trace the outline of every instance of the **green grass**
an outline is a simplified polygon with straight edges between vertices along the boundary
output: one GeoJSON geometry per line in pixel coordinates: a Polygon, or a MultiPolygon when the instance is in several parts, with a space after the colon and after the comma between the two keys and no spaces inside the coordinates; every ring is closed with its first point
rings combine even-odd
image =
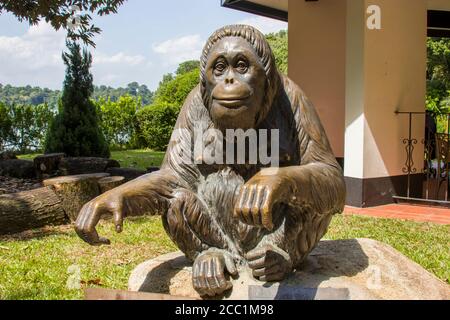
{"type": "MultiPolygon", "coordinates": [[[[0,238],[0,299],[82,299],[85,286],[97,286],[118,289],[126,289],[129,274],[137,264],[156,256],[177,249],[165,234],[159,217],[144,217],[126,221],[123,234],[115,233],[111,222],[102,222],[98,229],[100,234],[107,236],[113,241],[111,246],[91,247],[83,243],[76,235],[70,227],[54,227],[36,231],[14,237],[0,238]],[[75,266],[81,271],[82,288],[69,290],[66,284],[72,274],[69,266],[75,266]]],[[[450,226],[355,216],[337,216],[333,221],[325,238],[332,239],[341,239],[362,237],[375,239],[389,244],[443,280],[449,282],[450,274],[450,254],[448,246],[450,242],[450,226]]]]}
{"type": "MultiPolygon", "coordinates": [[[[134,168],[146,170],[145,169],[151,166],[160,166],[164,157],[165,152],[160,152],[143,149],[141,150],[111,151],[111,158],[117,160],[121,165],[121,167],[134,168]]],[[[31,154],[19,155],[18,158],[26,160],[33,160],[36,156],[41,155],[38,153],[31,154]]]]}
{"type": "Polygon", "coordinates": [[[160,166],[164,158],[165,152],[159,152],[148,150],[128,150],[124,151],[111,151],[111,158],[117,160],[121,165],[121,167],[137,168],[145,170],[147,167],[154,166],[160,166]]]}

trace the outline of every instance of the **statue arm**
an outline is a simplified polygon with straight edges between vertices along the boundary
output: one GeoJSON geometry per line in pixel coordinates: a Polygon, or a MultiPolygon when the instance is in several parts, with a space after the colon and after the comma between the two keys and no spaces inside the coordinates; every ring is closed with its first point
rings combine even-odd
{"type": "Polygon", "coordinates": [[[235,206],[234,216],[244,222],[250,225],[262,226],[269,230],[274,230],[273,208],[276,203],[288,203],[294,206],[317,214],[336,213],[342,211],[345,203],[345,185],[341,169],[334,156],[323,128],[313,106],[298,87],[287,78],[284,78],[284,87],[289,98],[295,122],[291,124],[296,126],[293,133],[298,138],[301,162],[298,166],[275,168],[267,168],[262,170],[254,176],[243,186],[235,206]]]}
{"type": "Polygon", "coordinates": [[[289,202],[294,202],[309,207],[313,208],[315,212],[325,213],[342,211],[345,201],[345,184],[341,168],[337,162],[329,144],[326,134],[315,110],[311,103],[296,85],[294,90],[295,94],[293,101],[294,114],[296,119],[300,149],[301,161],[301,165],[292,167],[280,168],[280,173],[291,190],[289,202]]]}

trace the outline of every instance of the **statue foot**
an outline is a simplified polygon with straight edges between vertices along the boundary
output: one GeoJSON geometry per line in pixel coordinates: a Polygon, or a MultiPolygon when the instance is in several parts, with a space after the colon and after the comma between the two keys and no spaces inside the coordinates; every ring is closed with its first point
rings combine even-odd
{"type": "Polygon", "coordinates": [[[220,295],[226,291],[231,289],[232,285],[231,281],[227,280],[225,274],[227,272],[232,275],[237,275],[237,270],[231,254],[224,250],[212,248],[200,254],[195,260],[193,266],[193,285],[195,290],[202,296],[213,296],[220,295]]]}
{"type": "Polygon", "coordinates": [[[273,282],[280,281],[286,278],[293,268],[289,254],[275,245],[264,245],[253,250],[247,253],[246,257],[249,266],[252,270],[252,273],[255,278],[261,281],[273,282]]]}

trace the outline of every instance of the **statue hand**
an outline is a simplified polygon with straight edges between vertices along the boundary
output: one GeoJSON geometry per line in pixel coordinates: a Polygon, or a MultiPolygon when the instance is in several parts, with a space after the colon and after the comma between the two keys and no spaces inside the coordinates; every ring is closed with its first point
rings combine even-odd
{"type": "Polygon", "coordinates": [[[200,254],[195,260],[193,266],[193,287],[202,296],[206,295],[211,296],[219,295],[233,287],[231,281],[227,281],[225,277],[225,270],[232,275],[237,275],[237,270],[231,254],[224,250],[212,248],[200,254]]]}
{"type": "Polygon", "coordinates": [[[261,281],[280,281],[284,279],[288,273],[292,272],[292,263],[288,253],[274,245],[269,244],[255,249],[246,254],[245,257],[247,259],[249,267],[252,269],[253,276],[261,281]]]}
{"type": "Polygon", "coordinates": [[[104,215],[112,215],[117,232],[121,232],[123,227],[123,220],[124,216],[122,206],[123,208],[123,196],[117,192],[108,192],[103,194],[92,200],[84,205],[79,214],[75,223],[75,230],[79,237],[89,244],[93,245],[110,244],[110,240],[99,236],[95,228],[100,219],[104,215]]]}
{"type": "Polygon", "coordinates": [[[272,211],[275,204],[284,200],[289,193],[290,195],[288,180],[278,173],[268,174],[260,172],[253,177],[243,186],[237,199],[234,211],[234,217],[247,224],[260,227],[264,227],[270,231],[274,228],[272,211]]]}

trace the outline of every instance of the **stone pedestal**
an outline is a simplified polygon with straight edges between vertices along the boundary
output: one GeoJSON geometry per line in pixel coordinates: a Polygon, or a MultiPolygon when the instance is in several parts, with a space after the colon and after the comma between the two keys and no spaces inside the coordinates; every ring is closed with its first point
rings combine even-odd
{"type": "MultiPolygon", "coordinates": [[[[317,300],[324,299],[328,300],[391,299],[450,299],[450,286],[438,279],[433,275],[388,245],[369,239],[353,239],[349,240],[321,241],[301,267],[287,279],[279,283],[266,283],[258,281],[252,278],[251,273],[245,266],[241,268],[239,277],[233,280],[233,289],[222,299],[280,299],[317,300]]],[[[147,292],[168,294],[201,299],[192,287],[191,274],[191,265],[181,252],[173,252],[142,263],[133,271],[129,280],[129,290],[147,292]]]]}

